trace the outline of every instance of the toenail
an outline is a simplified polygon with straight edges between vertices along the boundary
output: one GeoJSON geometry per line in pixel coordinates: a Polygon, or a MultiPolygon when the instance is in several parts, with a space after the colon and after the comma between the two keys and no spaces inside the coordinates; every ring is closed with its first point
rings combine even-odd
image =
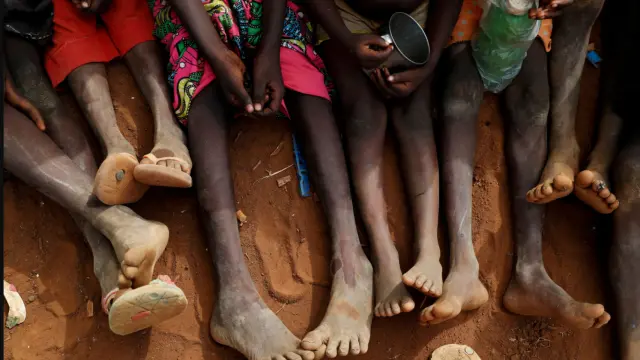
{"type": "Polygon", "coordinates": [[[465,353],[469,355],[473,355],[474,354],[474,350],[469,347],[465,347],[465,353]]]}
{"type": "Polygon", "coordinates": [[[115,176],[117,181],[121,181],[124,177],[125,173],[125,170],[123,169],[116,172],[115,176]]]}

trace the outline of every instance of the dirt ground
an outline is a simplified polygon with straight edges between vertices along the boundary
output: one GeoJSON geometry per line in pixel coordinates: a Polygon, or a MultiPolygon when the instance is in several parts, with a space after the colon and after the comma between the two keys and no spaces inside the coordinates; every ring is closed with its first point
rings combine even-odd
{"type": "MultiPolygon", "coordinates": [[[[195,190],[151,190],[133,209],[146,218],[166,223],[171,231],[170,242],[156,269],[157,274],[169,274],[187,294],[189,306],[181,316],[150,330],[124,337],[111,334],[106,317],[100,310],[100,288],[92,272],[92,256],[80,233],[65,210],[13,177],[4,183],[4,279],[14,284],[27,303],[27,321],[4,334],[5,359],[216,359],[242,359],[235,351],[215,344],[209,336],[209,321],[215,299],[212,264],[197,215],[195,190]],[[94,303],[94,315],[87,312],[87,302],[94,303]]],[[[462,343],[472,346],[485,359],[538,359],[599,360],[612,359],[612,326],[590,331],[573,331],[545,319],[527,318],[510,314],[503,308],[501,298],[510,277],[514,259],[506,168],[503,153],[503,125],[496,96],[487,95],[478,121],[479,139],[474,177],[473,230],[475,247],[480,263],[482,280],[489,290],[491,300],[484,307],[441,325],[424,328],[417,325],[417,312],[374,321],[370,352],[360,358],[375,360],[425,359],[436,347],[449,343],[462,343]]],[[[312,198],[301,198],[295,180],[280,189],[274,177],[258,181],[263,176],[293,164],[290,127],[284,121],[244,120],[235,123],[230,134],[232,165],[238,206],[249,218],[241,229],[242,247],[258,290],[269,306],[297,336],[301,337],[321,321],[329,296],[328,262],[330,251],[324,220],[318,203],[312,198]],[[282,141],[283,147],[279,153],[271,155],[282,141]]],[[[606,271],[606,219],[599,216],[572,197],[548,205],[544,250],[544,259],[551,277],[578,300],[608,303],[606,271]]],[[[121,128],[142,155],[152,148],[153,128],[149,112],[125,66],[117,63],[109,67],[110,82],[121,128]]],[[[399,249],[403,270],[411,266],[411,229],[392,141],[388,141],[385,162],[385,190],[392,233],[399,249]]],[[[587,64],[583,78],[578,122],[583,159],[591,145],[595,117],[599,71],[587,64]]],[[[64,97],[79,122],[82,117],[71,99],[66,93],[64,97]]],[[[440,236],[444,248],[443,261],[448,257],[445,236],[440,236]]],[[[281,173],[296,178],[292,168],[281,173]]]]}

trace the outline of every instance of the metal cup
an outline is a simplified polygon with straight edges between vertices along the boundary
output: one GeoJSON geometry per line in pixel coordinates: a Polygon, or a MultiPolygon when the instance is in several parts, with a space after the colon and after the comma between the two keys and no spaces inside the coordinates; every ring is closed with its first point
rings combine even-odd
{"type": "MultiPolygon", "coordinates": [[[[380,66],[383,68],[393,69],[400,68],[404,69],[417,67],[426,64],[430,56],[430,46],[427,36],[422,27],[415,19],[408,14],[401,12],[395,12],[390,18],[388,22],[380,27],[379,34],[387,43],[395,47],[389,58],[380,66]]],[[[365,70],[369,74],[372,70],[365,70]]]]}

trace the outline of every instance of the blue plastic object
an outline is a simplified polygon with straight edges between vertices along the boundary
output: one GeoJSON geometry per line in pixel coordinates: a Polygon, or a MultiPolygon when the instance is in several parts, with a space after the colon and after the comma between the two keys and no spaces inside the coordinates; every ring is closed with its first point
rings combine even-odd
{"type": "Polygon", "coordinates": [[[599,66],[599,64],[602,60],[598,54],[593,50],[589,50],[587,54],[587,59],[594,67],[598,68],[599,66]]]}
{"type": "Polygon", "coordinates": [[[308,174],[307,166],[302,154],[301,149],[296,139],[295,135],[292,135],[293,143],[293,148],[297,175],[299,183],[299,187],[300,191],[302,197],[310,197],[311,195],[310,182],[308,174]]]}

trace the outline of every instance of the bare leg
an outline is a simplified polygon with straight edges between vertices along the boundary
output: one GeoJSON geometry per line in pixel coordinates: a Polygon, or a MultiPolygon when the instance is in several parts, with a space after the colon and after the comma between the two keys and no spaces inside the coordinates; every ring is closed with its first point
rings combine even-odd
{"type": "Polygon", "coordinates": [[[310,350],[317,350],[327,344],[326,353],[328,357],[355,355],[367,352],[372,318],[373,280],[371,265],[362,250],[357,232],[344,154],[330,102],[320,98],[289,91],[285,99],[294,122],[305,140],[305,151],[310,164],[312,177],[327,216],[333,245],[332,269],[334,273],[330,303],[324,318],[320,325],[303,338],[303,347],[310,350]]]}
{"type": "Polygon", "coordinates": [[[345,123],[345,133],[347,140],[347,156],[350,166],[354,189],[366,230],[372,246],[372,254],[374,270],[375,294],[374,315],[379,316],[391,316],[415,309],[415,304],[403,283],[398,254],[391,237],[387,219],[386,208],[383,191],[382,175],[383,148],[387,124],[387,111],[384,102],[357,64],[342,55],[342,48],[331,40],[323,44],[325,51],[325,62],[336,84],[345,123]]]}
{"type": "Polygon", "coordinates": [[[293,358],[298,354],[305,359],[313,359],[313,352],[297,350],[300,342],[264,303],[255,288],[244,260],[238,231],[233,186],[229,166],[227,137],[226,112],[215,84],[210,84],[195,98],[190,111],[188,129],[189,141],[194,161],[197,167],[196,182],[199,203],[202,210],[208,245],[212,255],[218,287],[217,300],[210,324],[211,335],[216,342],[236,349],[250,360],[293,358]]]}
{"type": "Polygon", "coordinates": [[[610,17],[603,16],[602,34],[604,55],[608,60],[603,66],[601,81],[602,95],[604,107],[599,126],[598,139],[595,147],[591,153],[587,167],[576,176],[576,182],[575,193],[577,197],[600,213],[607,214],[612,212],[619,206],[619,202],[609,187],[609,169],[619,149],[618,143],[623,124],[619,111],[614,105],[626,96],[624,71],[629,68],[624,50],[627,41],[618,34],[625,33],[631,26],[633,19],[624,20],[626,8],[614,8],[619,4],[610,4],[609,10],[610,17]]]}
{"type": "Polygon", "coordinates": [[[439,178],[437,154],[435,145],[431,115],[431,78],[429,78],[409,97],[405,99],[394,99],[391,117],[399,142],[406,189],[411,204],[413,216],[416,259],[415,265],[403,275],[403,281],[405,285],[414,287],[426,295],[437,297],[442,294],[442,267],[440,263],[440,250],[437,237],[439,194],[439,178]]]}
{"type": "Polygon", "coordinates": [[[110,240],[117,256],[122,263],[121,269],[124,276],[120,276],[120,287],[125,288],[131,286],[137,287],[148,284],[151,280],[156,260],[163,252],[168,240],[169,233],[165,225],[143,219],[126,207],[118,206],[104,206],[93,199],[91,194],[92,178],[72,162],[46,135],[41,132],[26,118],[12,107],[5,104],[4,139],[4,166],[8,170],[73,213],[80,215],[110,240]]]}
{"type": "Polygon", "coordinates": [[[461,312],[476,309],[488,300],[488,293],[478,278],[479,266],[472,243],[472,188],[474,160],[476,145],[476,126],[479,108],[482,102],[484,86],[478,74],[467,43],[452,45],[447,51],[448,61],[450,65],[447,74],[442,110],[443,140],[442,158],[443,180],[444,185],[446,217],[451,246],[451,269],[444,284],[442,296],[432,305],[421,311],[420,320],[421,324],[434,324],[453,318],[461,312]]]}
{"type": "Polygon", "coordinates": [[[608,322],[610,317],[601,304],[578,303],[559,286],[552,281],[544,268],[541,243],[545,208],[528,202],[521,194],[535,182],[542,168],[546,153],[546,127],[549,105],[547,77],[546,55],[541,41],[534,41],[524,62],[521,72],[512,84],[505,91],[505,101],[509,123],[507,134],[506,156],[510,174],[513,194],[512,199],[512,212],[514,220],[514,237],[516,242],[517,258],[515,273],[504,296],[504,305],[511,312],[523,315],[555,318],[577,328],[600,327],[608,322]]]}
{"type": "MultiPolygon", "coordinates": [[[[97,169],[91,149],[85,135],[69,117],[64,107],[43,70],[38,50],[32,44],[20,38],[12,36],[6,36],[6,46],[11,48],[11,52],[7,52],[7,65],[13,76],[14,81],[24,96],[37,106],[43,115],[47,125],[47,131],[53,141],[72,159],[74,163],[89,175],[94,176],[97,169]]],[[[94,272],[100,283],[103,296],[116,287],[120,270],[120,266],[109,241],[96,229],[82,217],[74,214],[73,218],[81,230],[92,251],[94,262],[94,272]]]]}
{"type": "Polygon", "coordinates": [[[551,112],[550,149],[546,163],[538,184],[527,192],[527,200],[539,204],[543,204],[568,195],[572,192],[575,173],[578,168],[579,147],[577,143],[575,131],[575,117],[579,98],[580,80],[585,60],[585,55],[591,29],[601,9],[604,0],[581,0],[566,8],[561,16],[554,20],[553,27],[553,49],[550,54],[550,63],[549,73],[551,97],[551,112]]]}
{"type": "Polygon", "coordinates": [[[135,202],[141,198],[148,187],[135,181],[133,171],[138,162],[134,148],[124,137],[118,127],[111,97],[104,64],[98,63],[90,63],[75,69],[68,77],[69,84],[83,112],[101,143],[104,153],[108,155],[97,172],[95,179],[94,192],[102,202],[112,205],[135,202]]]}
{"type": "Polygon", "coordinates": [[[137,83],[150,106],[155,123],[155,145],[151,152],[152,158],[147,157],[140,161],[142,165],[146,164],[160,166],[138,166],[135,171],[135,176],[138,181],[150,185],[180,187],[191,187],[190,173],[192,165],[188,150],[186,146],[186,136],[178,126],[172,110],[160,55],[155,41],[149,41],[137,45],[130,50],[124,57],[127,64],[137,83]],[[156,163],[154,158],[159,158],[156,163]]]}
{"type": "Polygon", "coordinates": [[[640,257],[640,139],[636,134],[634,139],[621,151],[614,171],[615,183],[621,202],[620,207],[614,215],[614,234],[611,253],[611,278],[616,297],[619,316],[618,325],[622,360],[640,360],[640,289],[637,285],[637,281],[640,276],[640,265],[637,261],[640,257]]]}

